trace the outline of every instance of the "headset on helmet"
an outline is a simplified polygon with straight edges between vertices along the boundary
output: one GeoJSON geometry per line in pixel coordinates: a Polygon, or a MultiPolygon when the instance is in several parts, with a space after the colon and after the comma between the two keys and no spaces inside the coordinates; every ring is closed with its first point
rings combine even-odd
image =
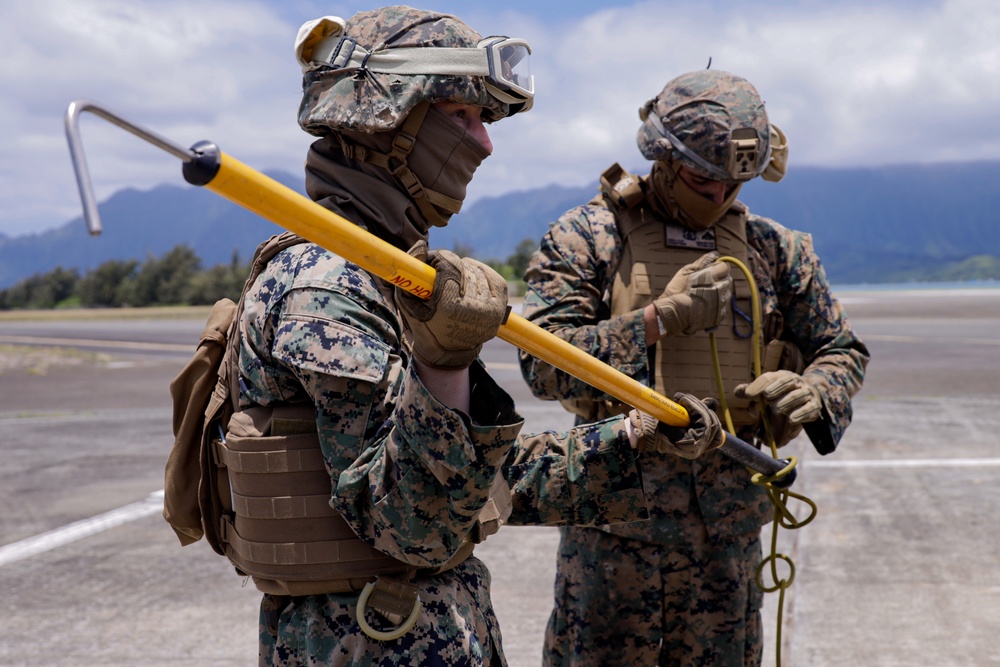
{"type": "Polygon", "coordinates": [[[771,160],[771,130],[763,102],[754,87],[743,78],[721,71],[701,70],[679,76],[668,83],[658,96],[648,101],[640,110],[641,125],[637,135],[637,144],[643,155],[650,160],[677,161],[702,176],[722,182],[744,182],[764,173],[771,160]]]}

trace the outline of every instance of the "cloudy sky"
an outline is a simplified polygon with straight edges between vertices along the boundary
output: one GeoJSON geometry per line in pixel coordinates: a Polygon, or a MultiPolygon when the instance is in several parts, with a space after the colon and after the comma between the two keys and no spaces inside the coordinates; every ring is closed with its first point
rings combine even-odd
{"type": "MultiPolygon", "coordinates": [[[[470,199],[553,183],[584,186],[615,160],[635,170],[645,169],[634,143],[638,107],[676,74],[711,66],[747,77],[764,96],[771,119],[789,135],[791,165],[858,166],[897,163],[1000,159],[1000,4],[992,0],[707,0],[592,1],[510,0],[495,4],[434,0],[416,6],[455,13],[481,33],[524,37],[532,43],[537,95],[534,110],[490,127],[496,152],[480,169],[470,189],[470,199]]],[[[301,77],[291,49],[301,23],[328,13],[345,17],[376,4],[351,1],[335,3],[306,0],[4,0],[0,14],[0,234],[15,236],[40,232],[79,216],[80,206],[63,127],[64,112],[71,100],[90,100],[185,147],[207,138],[234,157],[260,170],[281,169],[299,174],[310,138],[295,124],[301,77]]],[[[184,184],[177,160],[89,113],[79,122],[99,200],[125,187],[148,188],[159,183],[184,184]]]]}

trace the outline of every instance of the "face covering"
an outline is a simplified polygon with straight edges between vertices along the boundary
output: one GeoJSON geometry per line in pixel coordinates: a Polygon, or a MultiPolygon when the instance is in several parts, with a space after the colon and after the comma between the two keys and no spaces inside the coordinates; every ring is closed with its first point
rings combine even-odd
{"type": "Polygon", "coordinates": [[[458,212],[466,195],[466,188],[479,164],[490,152],[453,120],[431,107],[430,103],[423,102],[412,111],[402,126],[393,132],[371,134],[344,130],[338,134],[343,155],[356,163],[358,169],[392,185],[417,206],[422,220],[424,234],[429,226],[445,226],[452,215],[458,212]],[[401,141],[405,137],[412,137],[411,141],[401,141]]]}
{"type": "Polygon", "coordinates": [[[722,203],[718,204],[695,191],[676,175],[681,165],[675,162],[671,163],[660,161],[654,163],[650,178],[655,199],[669,215],[691,229],[700,230],[709,228],[721,219],[734,203],[741,188],[741,183],[735,184],[727,197],[722,203]]]}
{"type": "Polygon", "coordinates": [[[432,107],[428,111],[416,136],[416,142],[407,159],[407,164],[422,186],[437,215],[428,216],[430,223],[437,226],[445,226],[452,215],[458,213],[465,198],[468,184],[472,180],[475,170],[489,154],[487,149],[450,118],[432,107]]]}
{"type": "Polygon", "coordinates": [[[307,194],[320,205],[341,215],[395,246],[405,250],[411,247],[416,241],[427,238],[428,224],[412,198],[403,190],[388,171],[373,165],[352,162],[343,155],[339,141],[333,137],[325,137],[313,142],[306,159],[306,174],[305,185],[307,194]]]}

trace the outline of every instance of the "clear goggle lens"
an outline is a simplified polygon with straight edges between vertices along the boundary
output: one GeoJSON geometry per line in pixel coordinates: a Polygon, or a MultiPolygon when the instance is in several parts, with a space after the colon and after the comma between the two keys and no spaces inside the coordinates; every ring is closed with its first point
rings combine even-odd
{"type": "Polygon", "coordinates": [[[534,96],[534,84],[530,66],[530,47],[525,40],[502,37],[491,37],[480,42],[479,47],[486,49],[489,69],[488,79],[492,85],[523,100],[534,96]]]}

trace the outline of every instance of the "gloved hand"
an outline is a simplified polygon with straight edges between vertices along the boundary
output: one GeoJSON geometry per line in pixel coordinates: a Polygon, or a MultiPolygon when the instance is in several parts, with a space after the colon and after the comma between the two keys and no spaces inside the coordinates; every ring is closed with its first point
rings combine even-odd
{"type": "Polygon", "coordinates": [[[752,398],[762,397],[777,414],[787,415],[790,423],[799,424],[814,421],[821,417],[823,404],[819,391],[798,374],[786,369],[763,373],[751,383],[738,385],[733,392],[739,398],[752,398]]]}
{"type": "Polygon", "coordinates": [[[635,409],[631,411],[629,417],[636,432],[640,434],[638,445],[640,450],[674,454],[687,459],[694,459],[706,452],[721,446],[725,440],[720,420],[714,411],[714,399],[697,400],[694,396],[678,392],[673,399],[687,410],[690,420],[688,427],[678,427],[659,422],[653,416],[635,409]]]}
{"type": "Polygon", "coordinates": [[[459,257],[450,251],[436,250],[429,253],[426,241],[419,241],[410,249],[409,254],[428,263],[437,270],[432,295],[427,301],[396,288],[396,304],[413,333],[413,352],[417,359],[431,367],[441,369],[466,369],[477,357],[484,343],[495,336],[507,313],[508,288],[504,278],[484,264],[473,259],[459,257]]]}
{"type": "Polygon", "coordinates": [[[666,335],[691,334],[718,326],[732,297],[733,288],[728,265],[718,261],[719,253],[713,251],[680,269],[670,281],[661,295],[653,302],[666,335]]]}

